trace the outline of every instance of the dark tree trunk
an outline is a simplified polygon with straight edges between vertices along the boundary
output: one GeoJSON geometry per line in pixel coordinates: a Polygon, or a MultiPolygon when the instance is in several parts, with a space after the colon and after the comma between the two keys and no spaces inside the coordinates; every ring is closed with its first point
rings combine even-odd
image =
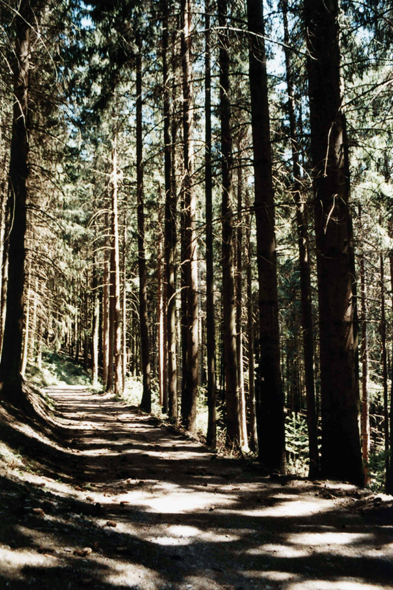
{"type": "Polygon", "coordinates": [[[319,472],[319,463],[317,417],[315,401],[314,372],[313,316],[312,311],[311,278],[308,231],[307,226],[307,212],[303,201],[304,197],[301,181],[301,173],[299,161],[299,147],[297,139],[294,88],[291,58],[290,41],[287,12],[289,3],[285,0],[282,4],[283,12],[286,72],[286,77],[288,92],[288,108],[294,179],[293,190],[294,199],[296,204],[296,215],[298,236],[302,321],[303,337],[303,348],[305,372],[305,382],[307,406],[307,418],[309,442],[309,454],[310,462],[309,473],[310,477],[316,477],[319,472]]]}
{"type": "Polygon", "coordinates": [[[176,423],[178,419],[177,380],[176,333],[176,214],[177,202],[172,173],[173,146],[171,144],[171,123],[170,94],[168,70],[168,2],[163,0],[163,74],[164,96],[164,132],[165,206],[165,243],[166,295],[167,307],[166,311],[167,363],[167,394],[164,398],[164,410],[176,423]]]}
{"type": "Polygon", "coordinates": [[[214,282],[213,259],[213,234],[212,171],[211,151],[212,135],[211,106],[211,58],[210,7],[210,0],[206,0],[205,5],[205,122],[205,186],[206,208],[206,328],[207,350],[207,380],[208,416],[207,443],[211,448],[216,448],[216,372],[215,351],[216,347],[214,311],[214,282]]]}
{"type": "Polygon", "coordinates": [[[186,386],[183,390],[182,405],[182,419],[186,429],[192,432],[195,431],[198,387],[198,342],[199,338],[198,329],[198,280],[197,243],[195,227],[196,217],[196,196],[192,185],[194,168],[193,127],[194,122],[193,115],[191,44],[192,8],[192,0],[182,0],[181,4],[182,24],[182,35],[181,39],[182,49],[183,91],[183,123],[184,145],[184,175],[183,184],[185,225],[184,229],[185,249],[185,258],[183,262],[185,269],[187,308],[186,312],[187,322],[187,361],[183,371],[187,373],[186,386]]]}
{"type": "Polygon", "coordinates": [[[270,470],[285,472],[285,461],[284,400],[281,381],[280,364],[277,279],[275,230],[274,197],[272,178],[272,167],[266,62],[264,42],[264,26],[262,4],[259,0],[248,0],[248,24],[250,32],[250,77],[255,184],[255,207],[257,234],[257,258],[259,290],[260,342],[259,365],[257,375],[257,418],[259,449],[259,460],[270,470]]]}
{"type": "Polygon", "coordinates": [[[143,393],[141,403],[141,408],[147,412],[151,412],[151,369],[147,304],[146,275],[145,234],[144,198],[143,179],[143,150],[142,127],[142,46],[141,39],[137,37],[138,52],[137,57],[136,80],[136,120],[137,168],[137,206],[138,228],[138,254],[139,276],[139,291],[140,325],[142,365],[143,387],[143,393]]]}
{"type": "Polygon", "coordinates": [[[18,406],[25,406],[22,392],[21,361],[24,315],[25,260],[26,256],[25,244],[29,167],[29,115],[28,111],[29,93],[30,39],[35,16],[33,11],[37,3],[22,0],[14,17],[16,38],[15,45],[15,57],[13,65],[14,85],[14,101],[10,164],[10,197],[12,201],[13,220],[9,240],[9,268],[6,312],[3,341],[3,346],[0,369],[1,397],[18,406]]]}
{"type": "MultiPolygon", "coordinates": [[[[365,259],[363,248],[360,255],[360,285],[361,307],[361,332],[360,355],[362,366],[362,406],[361,425],[362,447],[362,453],[365,475],[365,482],[367,483],[369,479],[368,472],[368,468],[370,444],[369,398],[368,379],[368,349],[367,326],[367,293],[366,282],[365,259]]],[[[362,240],[364,236],[362,222],[362,209],[359,203],[360,240],[362,240]]]]}
{"type": "Polygon", "coordinates": [[[320,358],[322,413],[322,471],[324,476],[359,484],[364,482],[358,422],[359,414],[359,396],[357,347],[356,298],[354,275],[354,258],[352,225],[349,204],[349,175],[348,152],[344,114],[341,109],[339,33],[338,22],[338,0],[332,0],[328,5],[322,0],[305,0],[305,23],[307,32],[308,62],[312,160],[314,171],[315,219],[317,254],[320,327],[320,358]]]}
{"type": "Polygon", "coordinates": [[[223,278],[222,288],[223,294],[223,331],[225,384],[227,419],[227,444],[240,445],[239,401],[237,384],[238,380],[237,350],[236,343],[236,315],[235,292],[233,236],[233,193],[232,170],[233,165],[231,121],[229,69],[229,38],[227,26],[227,14],[228,6],[226,0],[218,0],[219,34],[220,91],[221,146],[222,160],[222,256],[223,278]]]}

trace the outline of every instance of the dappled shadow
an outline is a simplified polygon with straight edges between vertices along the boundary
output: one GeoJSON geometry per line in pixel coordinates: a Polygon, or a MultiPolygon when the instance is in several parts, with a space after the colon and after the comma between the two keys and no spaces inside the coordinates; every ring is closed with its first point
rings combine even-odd
{"type": "Polygon", "coordinates": [[[376,504],[350,486],[331,486],[288,478],[270,479],[250,463],[217,457],[195,441],[134,408],[75,388],[50,391],[62,418],[60,423],[66,434],[64,446],[51,447],[48,440],[38,440],[37,459],[47,477],[36,482],[26,482],[16,476],[0,475],[1,516],[3,525],[0,529],[0,588],[120,588],[197,590],[214,589],[352,590],[368,590],[391,587],[393,576],[393,522],[390,504],[376,504]]]}

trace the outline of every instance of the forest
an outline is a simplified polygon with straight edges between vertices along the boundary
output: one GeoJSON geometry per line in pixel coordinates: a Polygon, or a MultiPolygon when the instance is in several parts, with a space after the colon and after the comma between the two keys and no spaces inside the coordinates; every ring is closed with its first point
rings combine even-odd
{"type": "Polygon", "coordinates": [[[32,412],[26,392],[32,372],[52,353],[65,355],[89,372],[94,387],[123,397],[131,387],[138,391],[140,409],[150,413],[154,405],[173,425],[204,438],[208,447],[255,458],[271,474],[297,473],[360,485],[372,484],[393,494],[393,187],[392,48],[393,9],[387,0],[360,1],[352,0],[92,0],[5,0],[0,2],[0,331],[0,402],[28,415],[32,412]]]}

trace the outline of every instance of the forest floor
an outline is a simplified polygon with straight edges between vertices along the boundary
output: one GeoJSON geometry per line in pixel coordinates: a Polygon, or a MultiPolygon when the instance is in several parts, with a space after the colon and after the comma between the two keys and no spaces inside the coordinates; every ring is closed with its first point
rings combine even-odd
{"type": "Polygon", "coordinates": [[[58,590],[86,588],[101,590],[128,588],[143,590],[248,590],[255,589],[306,590],[371,590],[393,587],[393,498],[344,484],[287,477],[269,478],[252,462],[217,456],[197,441],[158,419],[105,395],[95,393],[83,386],[63,386],[46,389],[54,408],[44,421],[26,423],[0,407],[0,588],[21,589],[30,588],[58,590]]]}

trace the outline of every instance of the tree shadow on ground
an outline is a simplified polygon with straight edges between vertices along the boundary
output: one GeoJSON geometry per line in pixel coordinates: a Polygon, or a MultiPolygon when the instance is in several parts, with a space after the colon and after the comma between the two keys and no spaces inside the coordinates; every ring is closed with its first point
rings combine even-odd
{"type": "Polygon", "coordinates": [[[245,462],[217,457],[193,440],[134,408],[125,407],[112,399],[105,400],[80,389],[51,390],[62,419],[61,428],[64,444],[55,446],[46,438],[29,438],[30,431],[16,430],[14,423],[2,424],[1,429],[15,449],[23,445],[24,453],[45,476],[26,481],[16,473],[0,472],[0,588],[35,588],[56,590],[66,588],[114,589],[119,588],[195,590],[219,589],[346,590],[372,590],[391,587],[393,576],[393,520],[391,503],[377,503],[349,486],[331,486],[289,478],[270,479],[254,466],[245,462]]]}

